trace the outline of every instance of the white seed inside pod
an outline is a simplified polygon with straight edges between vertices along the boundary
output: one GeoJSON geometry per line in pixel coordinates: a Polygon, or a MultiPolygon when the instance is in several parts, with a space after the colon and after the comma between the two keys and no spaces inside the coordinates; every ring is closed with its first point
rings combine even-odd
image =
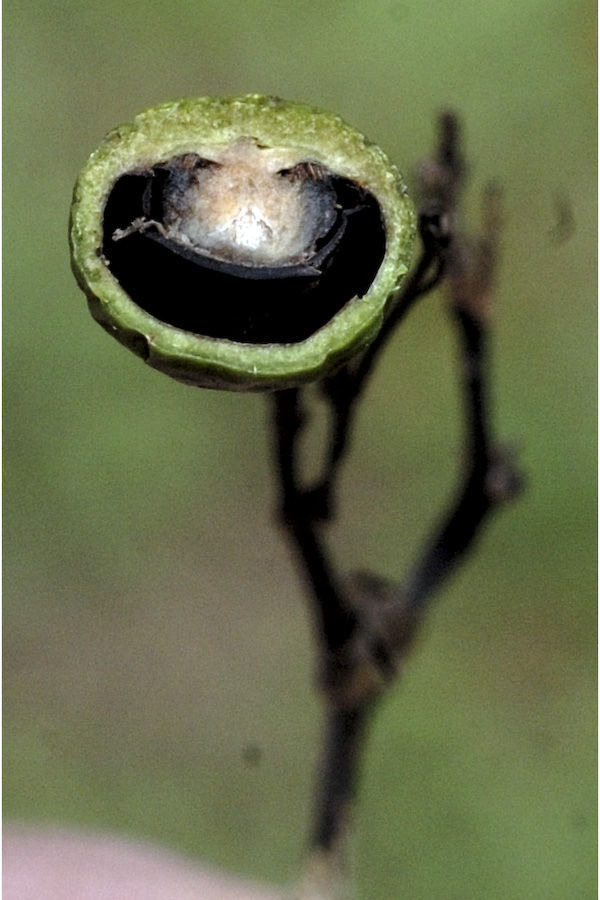
{"type": "Polygon", "coordinates": [[[335,194],[326,179],[307,176],[290,178],[280,174],[282,169],[291,168],[300,161],[297,154],[284,153],[259,147],[252,139],[242,138],[219,153],[212,153],[209,158],[214,164],[190,169],[172,178],[170,190],[165,198],[164,228],[170,238],[190,246],[200,252],[238,264],[260,266],[277,266],[301,263],[314,254],[316,242],[328,232],[335,220],[335,194]]]}

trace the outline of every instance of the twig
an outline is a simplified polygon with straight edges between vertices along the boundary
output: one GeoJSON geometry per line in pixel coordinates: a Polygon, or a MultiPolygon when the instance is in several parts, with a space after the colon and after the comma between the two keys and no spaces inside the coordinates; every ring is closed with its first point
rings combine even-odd
{"type": "Polygon", "coordinates": [[[356,617],[346,603],[330,562],[314,523],[319,516],[314,507],[314,494],[301,487],[297,470],[298,437],[305,420],[300,403],[300,392],[296,389],[275,392],[275,426],[277,438],[276,447],[281,493],[281,519],[289,530],[299,554],[302,573],[308,580],[311,590],[317,632],[324,644],[326,652],[335,652],[349,641],[356,626],[356,617]]]}
{"type": "Polygon", "coordinates": [[[332,425],[322,476],[312,485],[302,485],[298,473],[298,435],[305,421],[300,390],[281,391],[275,395],[275,418],[282,516],[311,589],[316,624],[321,643],[320,682],[328,703],[327,722],[311,840],[312,864],[318,859],[321,873],[324,859],[337,878],[324,877],[324,882],[337,886],[299,896],[345,897],[339,878],[343,844],[355,791],[367,723],[378,698],[395,675],[434,592],[464,558],[486,517],[498,504],[515,496],[521,481],[508,452],[493,447],[488,403],[489,308],[497,255],[500,215],[499,194],[494,188],[485,192],[483,225],[477,241],[466,238],[460,226],[458,204],[465,168],[460,149],[458,122],[450,112],[441,116],[437,153],[421,167],[422,206],[419,218],[422,249],[419,262],[385,321],[379,336],[359,361],[326,380],[324,391],[331,405],[332,425]],[[332,516],[332,502],[339,466],[347,451],[354,413],[374,363],[392,333],[419,297],[431,289],[444,276],[451,314],[459,336],[465,421],[465,472],[459,493],[402,586],[368,574],[355,574],[344,579],[337,575],[320,532],[324,521],[332,516]]]}
{"type": "Polygon", "coordinates": [[[522,484],[509,452],[493,445],[488,399],[489,331],[490,299],[498,253],[498,238],[500,223],[500,194],[495,187],[489,186],[484,193],[483,223],[479,240],[474,242],[457,233],[448,263],[447,288],[451,315],[459,337],[464,412],[466,427],[464,456],[466,469],[462,486],[457,497],[438,532],[432,538],[407,583],[407,603],[416,608],[422,606],[438,585],[459,562],[470,547],[485,518],[495,505],[514,496],[522,484]]]}

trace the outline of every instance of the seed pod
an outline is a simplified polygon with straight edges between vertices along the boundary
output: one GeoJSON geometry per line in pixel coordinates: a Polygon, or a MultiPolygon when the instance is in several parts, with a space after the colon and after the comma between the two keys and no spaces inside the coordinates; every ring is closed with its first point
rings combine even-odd
{"type": "Polygon", "coordinates": [[[408,268],[414,235],[414,212],[401,177],[384,153],[335,115],[271,97],[252,95],[235,98],[201,98],[167,103],[139,114],[131,124],[115,128],[88,160],[75,185],[70,231],[73,272],[87,296],[92,315],[103,327],[152,366],[181,381],[207,387],[240,390],[275,389],[300,385],[330,372],[366,346],[378,331],[386,308],[408,268]]]}

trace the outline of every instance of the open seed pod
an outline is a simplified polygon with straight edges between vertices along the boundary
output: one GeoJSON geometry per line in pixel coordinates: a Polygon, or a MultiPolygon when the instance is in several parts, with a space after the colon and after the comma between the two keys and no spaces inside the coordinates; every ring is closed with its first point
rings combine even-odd
{"type": "Polygon", "coordinates": [[[401,177],[384,153],[335,115],[271,97],[252,95],[235,98],[200,98],[170,102],[141,113],[131,124],[114,129],[90,158],[75,184],[70,230],[73,271],[88,298],[92,315],[103,327],[152,366],[182,381],[206,387],[240,390],[275,389],[299,385],[328,373],[366,346],[379,329],[386,308],[408,268],[414,235],[414,212],[401,177]]]}

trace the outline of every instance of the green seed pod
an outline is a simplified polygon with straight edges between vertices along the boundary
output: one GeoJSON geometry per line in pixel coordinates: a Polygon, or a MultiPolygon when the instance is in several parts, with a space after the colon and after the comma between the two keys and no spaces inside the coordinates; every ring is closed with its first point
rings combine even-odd
{"type": "Polygon", "coordinates": [[[378,332],[386,307],[408,269],[415,230],[414,212],[401,177],[384,153],[335,115],[300,104],[254,94],[237,98],[196,98],[167,103],[140,113],[131,124],[115,128],[88,160],[75,185],[70,227],[73,272],[87,297],[92,315],[105,329],[152,366],[181,381],[205,387],[239,390],[276,389],[299,385],[327,374],[366,346],[378,332]]]}

